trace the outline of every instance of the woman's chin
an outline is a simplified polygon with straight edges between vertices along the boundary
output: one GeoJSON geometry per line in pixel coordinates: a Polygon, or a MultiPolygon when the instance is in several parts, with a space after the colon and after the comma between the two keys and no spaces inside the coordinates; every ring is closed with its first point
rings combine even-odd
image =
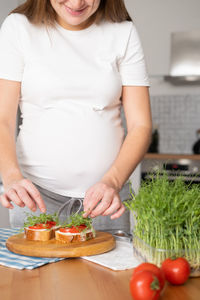
{"type": "Polygon", "coordinates": [[[58,23],[63,27],[70,30],[70,29],[72,30],[79,30],[83,29],[87,27],[86,23],[88,19],[88,17],[87,16],[83,18],[84,17],[67,17],[66,19],[66,16],[61,16],[63,17],[58,19],[58,23]],[[77,29],[76,28],[77,26],[77,29]]]}

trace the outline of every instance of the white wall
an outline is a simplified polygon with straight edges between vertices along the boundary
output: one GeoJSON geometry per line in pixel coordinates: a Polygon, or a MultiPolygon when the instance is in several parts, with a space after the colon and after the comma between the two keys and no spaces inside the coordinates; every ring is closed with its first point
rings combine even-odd
{"type": "Polygon", "coordinates": [[[158,75],[167,74],[169,70],[170,48],[170,33],[174,31],[189,31],[195,29],[200,29],[200,0],[125,0],[126,5],[131,16],[134,20],[137,26],[142,42],[145,53],[149,74],[158,75]]]}
{"type": "Polygon", "coordinates": [[[19,3],[19,0],[1,0],[0,3],[0,25],[4,19],[9,13],[9,12],[15,8],[16,8],[19,3]]]}

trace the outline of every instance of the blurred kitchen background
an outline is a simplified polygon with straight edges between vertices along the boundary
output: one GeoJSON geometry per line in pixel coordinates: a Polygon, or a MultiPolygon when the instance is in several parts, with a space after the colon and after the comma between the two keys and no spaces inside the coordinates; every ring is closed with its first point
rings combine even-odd
{"type": "MultiPolygon", "coordinates": [[[[195,175],[195,183],[199,183],[200,161],[200,118],[200,19],[199,15],[200,9],[200,0],[169,0],[165,1],[155,0],[125,0],[128,10],[136,25],[141,39],[145,55],[151,85],[150,90],[154,129],[152,133],[152,142],[149,152],[131,177],[136,193],[141,183],[141,178],[145,179],[148,173],[158,169],[165,169],[172,178],[175,171],[185,176],[185,182],[195,175]]],[[[9,12],[19,4],[23,2],[19,0],[5,0],[0,2],[0,25],[9,12]]],[[[9,226],[7,209],[0,207],[0,227],[4,227],[9,226]]]]}

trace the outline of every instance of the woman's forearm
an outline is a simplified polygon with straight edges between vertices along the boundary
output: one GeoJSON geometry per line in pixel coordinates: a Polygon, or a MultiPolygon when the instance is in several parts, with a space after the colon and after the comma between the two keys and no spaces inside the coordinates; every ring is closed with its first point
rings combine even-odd
{"type": "Polygon", "coordinates": [[[127,128],[128,133],[121,148],[117,157],[111,167],[102,178],[102,181],[110,185],[119,190],[121,189],[123,185],[127,180],[130,176],[138,164],[142,159],[147,150],[150,143],[152,130],[152,123],[150,102],[149,95],[149,91],[148,87],[142,86],[123,86],[122,95],[122,105],[123,105],[127,128]]]}
{"type": "Polygon", "coordinates": [[[17,111],[21,90],[21,82],[0,79],[0,108],[1,106],[0,113],[0,175],[2,179],[5,188],[11,184],[14,181],[21,179],[22,175],[17,161],[16,152],[15,139],[16,117],[17,111]]]}
{"type": "Polygon", "coordinates": [[[144,156],[147,150],[150,143],[151,137],[151,124],[149,127],[141,126],[136,127],[131,130],[127,135],[122,146],[120,151],[116,159],[111,167],[102,178],[102,181],[111,185],[117,189],[120,190],[144,156]]]}
{"type": "Polygon", "coordinates": [[[4,193],[0,195],[0,204],[4,207],[9,209],[13,209],[14,207],[12,203],[20,207],[26,206],[33,211],[37,210],[36,203],[42,212],[45,212],[46,210],[45,204],[39,192],[29,179],[23,178],[17,159],[16,151],[15,138],[16,118],[21,89],[21,83],[16,81],[12,81],[0,79],[0,108],[1,106],[0,113],[0,175],[5,189],[4,193]]]}
{"type": "Polygon", "coordinates": [[[0,122],[0,172],[2,181],[5,188],[9,186],[12,182],[22,179],[23,177],[21,173],[19,165],[18,165],[16,153],[15,138],[13,131],[6,123],[2,122],[0,122]]]}

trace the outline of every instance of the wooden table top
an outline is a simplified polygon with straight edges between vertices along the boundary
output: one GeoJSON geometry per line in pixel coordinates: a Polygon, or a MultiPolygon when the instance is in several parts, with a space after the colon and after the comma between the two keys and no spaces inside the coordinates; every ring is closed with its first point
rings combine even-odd
{"type": "MultiPolygon", "coordinates": [[[[129,281],[132,273],[132,269],[124,271],[113,271],[83,259],[76,258],[72,259],[68,259],[58,262],[42,266],[42,267],[32,270],[18,270],[1,266],[0,267],[0,300],[65,300],[67,299],[74,300],[132,300],[129,290],[129,281]]],[[[192,278],[187,281],[185,285],[179,287],[175,286],[167,285],[163,294],[160,300],[196,300],[200,299],[200,278],[192,278]]]]}

